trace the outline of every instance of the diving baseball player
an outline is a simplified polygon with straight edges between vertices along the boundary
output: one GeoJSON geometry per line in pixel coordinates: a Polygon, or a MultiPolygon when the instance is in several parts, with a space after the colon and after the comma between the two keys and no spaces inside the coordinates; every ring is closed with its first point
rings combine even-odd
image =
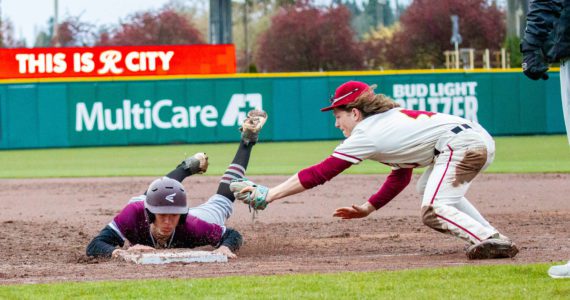
{"type": "Polygon", "coordinates": [[[245,180],[233,182],[231,188],[239,199],[256,209],[263,209],[271,202],[312,188],[330,180],[351,166],[367,159],[373,160],[390,166],[392,170],[381,188],[363,204],[335,209],[334,216],[344,219],[361,218],[384,206],[401,192],[410,183],[413,168],[428,167],[417,183],[418,192],[422,195],[421,213],[424,224],[438,231],[452,235],[466,241],[470,245],[466,253],[469,259],[505,258],[514,256],[519,252],[514,243],[492,226],[467,199],[465,195],[473,179],[493,161],[495,152],[494,142],[490,135],[479,125],[459,117],[438,113],[403,109],[395,102],[384,95],[374,93],[375,86],[369,86],[363,82],[349,81],[340,86],[331,100],[331,105],[320,111],[332,110],[336,120],[335,126],[342,131],[346,139],[322,162],[302,170],[284,182],[270,189],[245,180]]]}
{"type": "Polygon", "coordinates": [[[236,258],[235,252],[242,244],[242,237],[239,232],[225,226],[225,222],[230,216],[233,210],[234,195],[229,188],[230,180],[244,178],[252,149],[258,139],[258,135],[267,118],[267,113],[255,110],[248,113],[248,117],[242,126],[242,139],[232,162],[222,177],[216,193],[205,203],[197,207],[187,208],[187,192],[181,183],[185,178],[194,174],[206,172],[208,165],[206,154],[199,153],[183,161],[179,166],[164,177],[157,179],[151,183],[144,195],[130,199],[128,204],[88,245],[86,251],[88,256],[102,257],[119,256],[126,251],[152,249],[173,248],[192,248],[200,246],[209,245],[216,247],[215,251],[230,258],[236,258]],[[127,250],[117,248],[117,246],[123,247],[126,241],[132,246],[127,250]]]}

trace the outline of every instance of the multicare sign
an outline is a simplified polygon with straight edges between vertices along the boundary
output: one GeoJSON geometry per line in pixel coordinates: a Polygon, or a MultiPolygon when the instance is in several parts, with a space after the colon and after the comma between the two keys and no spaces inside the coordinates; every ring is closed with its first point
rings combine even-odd
{"type": "Polygon", "coordinates": [[[146,100],[141,103],[134,102],[128,99],[123,100],[118,108],[106,108],[103,101],[96,101],[89,107],[85,102],[77,102],[75,108],[75,132],[82,132],[99,131],[148,130],[153,128],[164,129],[195,128],[199,126],[206,127],[215,127],[219,125],[226,127],[241,125],[246,118],[245,108],[263,110],[262,94],[258,93],[250,94],[233,94],[225,109],[222,118],[218,120],[220,115],[216,106],[210,104],[206,105],[192,105],[188,106],[178,105],[172,99],[163,99],[156,101],[146,100]]]}
{"type": "Polygon", "coordinates": [[[185,45],[183,46],[134,46],[112,47],[72,48],[40,48],[0,49],[0,79],[66,77],[90,77],[123,76],[181,75],[204,74],[230,74],[236,72],[236,66],[235,49],[233,45],[185,45]]]}

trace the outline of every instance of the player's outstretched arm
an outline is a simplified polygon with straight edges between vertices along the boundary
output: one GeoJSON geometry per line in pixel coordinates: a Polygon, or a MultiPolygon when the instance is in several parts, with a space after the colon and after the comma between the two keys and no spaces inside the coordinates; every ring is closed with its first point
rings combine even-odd
{"type": "Polygon", "coordinates": [[[256,210],[264,210],[270,202],[295,194],[299,193],[307,189],[302,186],[296,174],[284,182],[275,187],[270,189],[265,186],[257,184],[247,179],[239,180],[234,180],[230,185],[230,190],[234,193],[235,198],[243,202],[256,210]]]}
{"type": "Polygon", "coordinates": [[[230,188],[234,194],[236,198],[256,209],[265,209],[268,203],[305,191],[319,185],[323,184],[339,174],[352,165],[352,163],[331,156],[320,163],[302,170],[288,179],[284,182],[272,188],[268,188],[254,183],[248,180],[239,180],[230,184],[230,188]]]}
{"type": "Polygon", "coordinates": [[[352,163],[331,156],[317,164],[302,170],[284,182],[270,189],[267,196],[267,202],[270,203],[273,201],[292,195],[300,193],[319,185],[323,184],[341,173],[352,165],[352,163]]]}
{"type": "Polygon", "coordinates": [[[282,198],[303,192],[306,190],[301,183],[299,179],[298,174],[295,174],[288,179],[284,182],[274,187],[269,189],[266,201],[269,203],[282,198]]]}
{"type": "MultiPolygon", "coordinates": [[[[276,200],[300,193],[306,190],[303,186],[299,180],[299,178],[296,173],[288,179],[282,183],[274,187],[270,188],[265,196],[265,202],[270,203],[276,200]]],[[[267,187],[262,186],[249,181],[249,184],[245,184],[245,185],[242,189],[238,191],[238,199],[243,200],[242,198],[246,198],[249,193],[255,195],[258,191],[258,189],[266,189],[267,187]]],[[[238,187],[234,184],[233,186],[238,187]]]]}
{"type": "Polygon", "coordinates": [[[117,246],[121,247],[125,244],[123,240],[108,224],[89,244],[86,249],[86,255],[94,257],[111,257],[112,253],[117,250],[117,246]]]}
{"type": "Polygon", "coordinates": [[[222,254],[230,258],[235,258],[238,256],[234,253],[242,246],[243,242],[243,238],[240,233],[236,230],[231,228],[227,228],[221,239],[220,246],[213,252],[222,254]]]}

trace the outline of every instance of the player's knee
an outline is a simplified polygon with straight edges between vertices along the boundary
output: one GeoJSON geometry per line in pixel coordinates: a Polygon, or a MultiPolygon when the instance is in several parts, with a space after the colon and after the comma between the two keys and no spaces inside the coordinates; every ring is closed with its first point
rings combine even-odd
{"type": "Polygon", "coordinates": [[[438,222],[436,213],[435,212],[434,207],[430,205],[426,206],[423,206],[421,212],[422,221],[425,225],[429,227],[434,228],[438,227],[439,222],[438,222]]]}
{"type": "Polygon", "coordinates": [[[431,211],[433,211],[432,207],[430,206],[422,206],[421,211],[421,217],[422,221],[424,224],[429,226],[430,218],[432,218],[432,215],[431,211]]]}

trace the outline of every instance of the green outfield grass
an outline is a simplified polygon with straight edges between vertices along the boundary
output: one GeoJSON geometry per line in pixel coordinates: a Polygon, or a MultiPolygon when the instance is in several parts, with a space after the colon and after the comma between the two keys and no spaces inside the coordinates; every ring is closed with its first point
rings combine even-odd
{"type": "MultiPolygon", "coordinates": [[[[0,151],[0,178],[77,177],[126,176],[158,176],[167,172],[186,156],[198,152],[206,152],[212,160],[208,175],[221,175],[236,152],[237,143],[231,144],[207,144],[152,146],[109,147],[0,151]]],[[[495,161],[487,171],[494,173],[541,173],[545,172],[562,173],[570,173],[570,148],[564,135],[551,136],[505,137],[496,137],[497,153],[495,161]]],[[[261,143],[254,150],[248,171],[249,175],[270,174],[292,174],[303,168],[316,163],[329,156],[339,141],[320,141],[316,142],[297,142],[261,143]]],[[[384,165],[369,161],[365,161],[360,165],[351,168],[345,173],[354,174],[364,174],[387,173],[391,170],[384,165]]]]}
{"type": "Polygon", "coordinates": [[[75,299],[79,298],[100,299],[154,299],[158,298],[173,299],[550,299],[568,299],[570,295],[570,279],[550,279],[546,273],[548,266],[543,264],[525,265],[471,266],[459,267],[376,272],[350,272],[331,274],[312,274],[269,276],[249,276],[195,279],[174,279],[127,281],[66,283],[0,286],[0,299],[75,299]]]}

